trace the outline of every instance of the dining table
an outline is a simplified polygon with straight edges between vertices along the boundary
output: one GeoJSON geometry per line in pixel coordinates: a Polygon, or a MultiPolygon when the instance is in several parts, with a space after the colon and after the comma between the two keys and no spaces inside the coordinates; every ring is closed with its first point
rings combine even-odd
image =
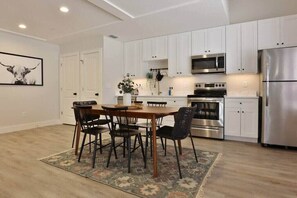
{"type": "MultiPolygon", "coordinates": [[[[158,165],[157,154],[156,127],[157,129],[156,119],[167,116],[172,115],[173,115],[178,112],[179,108],[177,107],[164,107],[144,106],[146,105],[140,106],[133,105],[128,107],[127,114],[128,117],[139,118],[147,119],[151,120],[152,139],[153,153],[152,158],[153,156],[153,177],[158,177],[158,165]]],[[[115,107],[120,105],[110,104],[99,104],[95,105],[90,105],[92,106],[91,113],[95,115],[104,115],[106,114],[104,110],[103,111],[102,106],[111,106],[115,107]]],[[[75,154],[77,156],[78,152],[80,137],[81,127],[79,126],[78,125],[76,133],[75,154]]],[[[181,143],[182,142],[178,141],[179,151],[180,155],[182,152],[181,147],[181,143]]]]}

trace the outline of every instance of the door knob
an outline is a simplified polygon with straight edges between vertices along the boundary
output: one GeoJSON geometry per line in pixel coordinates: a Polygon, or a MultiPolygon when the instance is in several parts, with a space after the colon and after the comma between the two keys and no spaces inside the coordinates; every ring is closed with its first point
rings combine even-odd
{"type": "Polygon", "coordinates": [[[73,95],[77,95],[77,93],[73,93],[73,95]]]}
{"type": "Polygon", "coordinates": [[[99,96],[99,93],[95,93],[95,96],[99,96]]]}

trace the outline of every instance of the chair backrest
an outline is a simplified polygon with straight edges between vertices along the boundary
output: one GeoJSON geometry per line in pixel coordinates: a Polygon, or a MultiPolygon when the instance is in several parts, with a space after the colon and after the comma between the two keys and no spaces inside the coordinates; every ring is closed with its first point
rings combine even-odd
{"type": "Polygon", "coordinates": [[[172,134],[173,139],[183,139],[187,137],[190,133],[191,131],[191,126],[193,117],[196,110],[196,107],[181,107],[178,112],[175,116],[175,122],[172,134]]]}
{"type": "Polygon", "coordinates": [[[74,107],[79,106],[84,106],[97,105],[97,102],[95,100],[92,100],[88,101],[74,101],[73,103],[73,107],[74,111],[75,121],[78,122],[79,116],[79,112],[77,108],[74,107]]]}
{"type": "Polygon", "coordinates": [[[83,130],[94,127],[94,124],[91,122],[90,122],[92,115],[90,111],[92,108],[92,106],[82,105],[78,105],[74,107],[75,111],[78,112],[78,121],[80,124],[82,130],[83,130]]]}
{"type": "Polygon", "coordinates": [[[108,125],[109,128],[111,133],[113,133],[116,129],[116,125],[118,125],[120,130],[117,130],[117,133],[121,133],[121,131],[129,132],[127,131],[129,131],[131,127],[129,124],[129,119],[127,115],[128,106],[118,107],[112,107],[102,106],[102,109],[105,110],[106,114],[105,112],[106,119],[110,119],[111,121],[108,125]]]}
{"type": "Polygon", "coordinates": [[[154,106],[165,107],[167,104],[167,102],[159,102],[151,101],[147,101],[147,105],[150,106],[154,106]]]}

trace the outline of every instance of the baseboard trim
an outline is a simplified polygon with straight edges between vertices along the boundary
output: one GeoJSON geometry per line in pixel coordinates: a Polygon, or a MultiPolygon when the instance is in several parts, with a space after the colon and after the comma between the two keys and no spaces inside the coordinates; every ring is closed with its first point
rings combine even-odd
{"type": "Polygon", "coordinates": [[[10,126],[0,127],[0,134],[13,132],[25,130],[41,127],[55,125],[62,124],[61,120],[59,119],[55,120],[50,120],[37,122],[21,124],[17,125],[10,126]]]}

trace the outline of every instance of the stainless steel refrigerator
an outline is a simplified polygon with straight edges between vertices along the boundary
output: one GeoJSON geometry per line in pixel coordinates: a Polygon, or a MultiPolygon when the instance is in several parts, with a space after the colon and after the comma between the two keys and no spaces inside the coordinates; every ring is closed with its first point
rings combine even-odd
{"type": "Polygon", "coordinates": [[[263,50],[261,56],[261,78],[262,82],[261,86],[262,104],[262,128],[261,141],[263,144],[288,146],[297,147],[297,48],[284,48],[280,49],[275,49],[263,50]]]}

